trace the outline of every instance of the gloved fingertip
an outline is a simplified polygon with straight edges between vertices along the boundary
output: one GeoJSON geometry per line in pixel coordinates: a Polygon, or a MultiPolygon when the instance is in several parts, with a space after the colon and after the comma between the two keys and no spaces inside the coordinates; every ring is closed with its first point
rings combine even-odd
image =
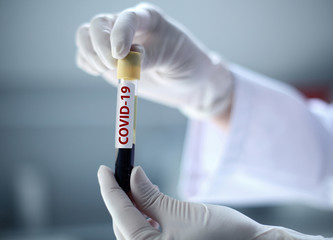
{"type": "Polygon", "coordinates": [[[145,184],[149,183],[151,184],[150,180],[149,180],[144,171],[141,167],[142,166],[137,166],[132,169],[131,178],[131,186],[137,187],[136,186],[145,184]]]}
{"type": "Polygon", "coordinates": [[[117,55],[118,57],[117,52],[117,51],[116,47],[112,46],[111,50],[112,56],[113,58],[117,59],[117,55]]]}
{"type": "Polygon", "coordinates": [[[139,178],[146,176],[141,166],[136,166],[132,169],[131,178],[133,178],[136,177],[134,178],[141,177],[139,178]]]}
{"type": "Polygon", "coordinates": [[[120,189],[120,188],[115,178],[113,171],[108,167],[104,165],[102,165],[99,167],[98,174],[98,180],[103,196],[103,192],[106,193],[111,189],[116,189],[114,188],[120,189]]]}
{"type": "Polygon", "coordinates": [[[111,175],[113,175],[112,170],[108,167],[104,165],[101,165],[98,170],[97,174],[99,181],[102,178],[107,177],[111,175]]]}
{"type": "Polygon", "coordinates": [[[123,58],[128,54],[129,50],[130,49],[125,49],[125,48],[124,44],[120,44],[122,43],[115,45],[117,46],[112,46],[111,50],[112,52],[112,57],[116,59],[121,59],[123,58]]]}

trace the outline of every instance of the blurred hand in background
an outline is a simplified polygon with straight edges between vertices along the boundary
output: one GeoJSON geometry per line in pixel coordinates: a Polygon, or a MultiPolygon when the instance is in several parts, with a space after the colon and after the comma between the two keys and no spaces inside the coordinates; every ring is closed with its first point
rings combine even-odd
{"type": "Polygon", "coordinates": [[[90,23],[84,24],[77,30],[76,41],[78,49],[77,58],[77,65],[86,72],[95,75],[103,75],[108,82],[115,85],[117,81],[115,72],[116,64],[116,59],[124,58],[131,49],[144,53],[142,68],[142,78],[139,89],[139,95],[159,103],[181,109],[188,117],[196,117],[222,115],[226,114],[231,102],[231,96],[233,83],[231,75],[226,64],[222,62],[220,58],[207,49],[185,28],[180,24],[166,15],[158,8],[149,4],[140,4],[133,8],[127,9],[118,14],[98,15],[93,18],[90,23]]]}

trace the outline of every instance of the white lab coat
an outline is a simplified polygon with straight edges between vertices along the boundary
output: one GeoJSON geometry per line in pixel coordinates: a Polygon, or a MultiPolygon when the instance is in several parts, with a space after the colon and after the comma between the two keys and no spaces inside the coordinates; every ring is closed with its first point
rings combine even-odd
{"type": "Polygon", "coordinates": [[[322,207],[333,207],[333,105],[319,100],[307,100],[291,87],[236,66],[232,66],[231,70],[235,79],[235,90],[230,129],[225,133],[208,120],[190,120],[185,146],[179,188],[181,195],[185,200],[236,205],[276,204],[290,202],[301,202],[322,207]]]}

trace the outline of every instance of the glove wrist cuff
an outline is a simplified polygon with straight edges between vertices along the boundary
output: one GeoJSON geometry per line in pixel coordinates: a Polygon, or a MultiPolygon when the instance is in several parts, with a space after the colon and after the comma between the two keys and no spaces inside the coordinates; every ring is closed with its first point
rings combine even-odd
{"type": "Polygon", "coordinates": [[[226,66],[220,59],[218,63],[213,63],[213,68],[208,75],[206,79],[202,79],[196,88],[192,95],[191,99],[186,106],[181,106],[180,111],[187,116],[191,118],[204,119],[213,117],[225,113],[230,106],[232,102],[232,98],[234,87],[234,81],[231,73],[226,66]]]}
{"type": "Polygon", "coordinates": [[[318,236],[308,235],[303,234],[290,229],[285,228],[283,227],[262,225],[263,228],[262,231],[257,232],[259,233],[251,240],[271,240],[278,239],[299,240],[325,240],[326,238],[322,236],[318,236]]]}

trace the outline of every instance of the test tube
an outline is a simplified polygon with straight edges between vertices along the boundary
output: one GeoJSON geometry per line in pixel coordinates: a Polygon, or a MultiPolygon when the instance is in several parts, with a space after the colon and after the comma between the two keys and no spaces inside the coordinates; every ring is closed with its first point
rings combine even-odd
{"type": "Polygon", "coordinates": [[[137,97],[137,83],[140,78],[141,58],[141,53],[133,51],[130,51],[126,57],[118,60],[117,67],[118,88],[117,95],[116,131],[115,134],[116,161],[115,166],[115,178],[122,189],[126,192],[130,191],[130,176],[134,165],[136,130],[136,119],[137,97]]]}

